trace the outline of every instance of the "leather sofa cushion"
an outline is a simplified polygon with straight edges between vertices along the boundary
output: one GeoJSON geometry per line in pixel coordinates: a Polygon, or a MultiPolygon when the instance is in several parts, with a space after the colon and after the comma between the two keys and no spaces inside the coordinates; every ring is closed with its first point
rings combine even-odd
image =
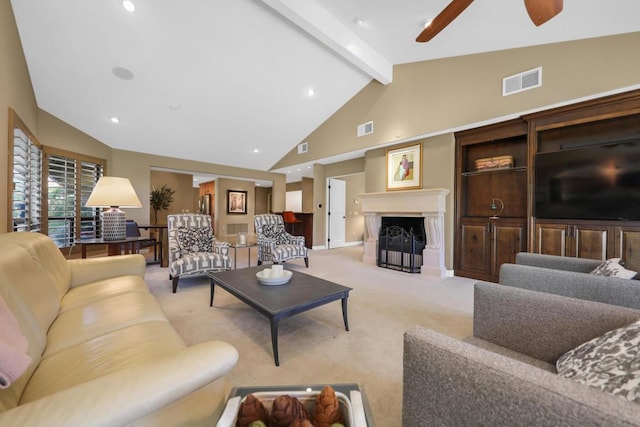
{"type": "MultiPolygon", "coordinates": [[[[92,339],[116,330],[128,327],[144,321],[165,321],[166,317],[154,297],[150,293],[130,292],[94,302],[62,312],[51,326],[47,336],[47,346],[43,357],[48,357],[67,348],[92,339]]],[[[139,278],[129,277],[132,279],[143,280],[139,278]]]]}
{"type": "Polygon", "coordinates": [[[128,367],[143,364],[149,361],[180,351],[185,348],[184,342],[167,320],[163,320],[142,322],[122,329],[118,329],[74,345],[42,359],[40,364],[34,373],[21,399],[21,405],[28,402],[73,386],[128,367]]]}
{"type": "Polygon", "coordinates": [[[103,300],[114,296],[132,292],[137,292],[148,293],[149,291],[145,282],[139,278],[134,276],[126,276],[124,277],[119,277],[102,280],[70,289],[61,302],[61,312],[70,310],[85,305],[103,300]]]}

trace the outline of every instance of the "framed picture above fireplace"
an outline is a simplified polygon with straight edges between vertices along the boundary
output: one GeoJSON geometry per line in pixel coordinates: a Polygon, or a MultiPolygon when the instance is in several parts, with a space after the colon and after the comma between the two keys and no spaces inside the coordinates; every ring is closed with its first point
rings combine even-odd
{"type": "Polygon", "coordinates": [[[422,143],[387,149],[386,153],[387,163],[387,190],[398,190],[417,189],[422,188],[421,170],[422,168],[422,143]]]}

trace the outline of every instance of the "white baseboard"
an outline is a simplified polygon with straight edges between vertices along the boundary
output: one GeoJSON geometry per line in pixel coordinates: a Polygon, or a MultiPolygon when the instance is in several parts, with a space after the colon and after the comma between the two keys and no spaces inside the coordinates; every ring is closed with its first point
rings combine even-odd
{"type": "MultiPolygon", "coordinates": [[[[356,241],[352,242],[344,242],[346,243],[342,246],[340,247],[346,247],[359,246],[363,245],[364,242],[362,241],[356,241]]],[[[316,246],[315,245],[311,247],[314,250],[327,250],[327,249],[326,245],[322,245],[316,246]]]]}

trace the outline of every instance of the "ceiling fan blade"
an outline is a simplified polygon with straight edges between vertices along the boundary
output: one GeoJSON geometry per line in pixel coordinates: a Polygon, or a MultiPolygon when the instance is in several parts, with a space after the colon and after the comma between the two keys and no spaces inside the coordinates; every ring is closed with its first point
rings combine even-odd
{"type": "Polygon", "coordinates": [[[470,5],[474,0],[454,0],[447,5],[419,35],[416,39],[417,42],[426,42],[430,40],[434,37],[448,25],[470,5]]]}
{"type": "Polygon", "coordinates": [[[525,6],[532,21],[536,26],[540,26],[560,13],[563,9],[563,0],[524,0],[525,6]]]}

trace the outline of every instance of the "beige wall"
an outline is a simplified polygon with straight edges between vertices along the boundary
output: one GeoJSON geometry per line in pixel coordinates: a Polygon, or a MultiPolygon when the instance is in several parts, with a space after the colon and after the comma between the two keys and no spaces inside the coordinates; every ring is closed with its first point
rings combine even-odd
{"type": "MultiPolygon", "coordinates": [[[[422,141],[425,171],[422,188],[449,188],[445,221],[446,268],[453,269],[454,147],[453,130],[469,128],[518,116],[523,113],[574,102],[581,99],[640,87],[640,56],[636,53],[640,45],[640,32],[622,35],[495,52],[394,66],[394,81],[386,86],[373,81],[305,139],[309,144],[309,153],[298,155],[295,147],[274,167],[279,168],[358,150],[370,148],[365,154],[365,192],[386,191],[386,148],[409,141],[422,141]],[[502,78],[539,66],[543,66],[543,87],[505,97],[501,93],[502,78]],[[356,125],[374,120],[374,134],[356,138],[356,125]]],[[[327,171],[327,166],[314,165],[315,246],[324,241],[326,217],[324,184],[326,177],[337,176],[327,171]]]]}
{"type": "Polygon", "coordinates": [[[303,177],[301,182],[302,198],[302,211],[308,213],[313,211],[313,194],[314,182],[313,178],[303,177]]]}
{"type": "Polygon", "coordinates": [[[264,214],[268,213],[268,198],[271,193],[271,188],[263,187],[255,187],[255,214],[264,214]]]}
{"type": "MultiPolygon", "coordinates": [[[[195,198],[198,194],[198,189],[193,189],[193,180],[192,175],[177,173],[151,170],[150,173],[150,188],[154,187],[159,188],[166,185],[174,191],[173,197],[174,199],[168,210],[158,211],[158,224],[167,224],[167,215],[185,212],[196,212],[194,205],[195,198]]],[[[154,224],[153,210],[149,209],[149,214],[150,222],[154,224]]],[[[127,217],[130,217],[134,210],[130,208],[127,212],[127,217]]]]}
{"type": "Polygon", "coordinates": [[[255,196],[254,183],[250,181],[228,179],[219,177],[216,181],[216,198],[215,202],[216,206],[216,236],[221,240],[228,240],[235,241],[237,234],[229,232],[229,224],[246,224],[249,235],[255,234],[254,224],[255,206],[255,196]],[[247,191],[247,214],[227,214],[227,190],[247,191]]]}
{"type": "Polygon", "coordinates": [[[6,232],[8,224],[8,195],[7,191],[9,187],[8,172],[8,143],[7,138],[9,134],[8,123],[8,108],[14,109],[18,115],[33,134],[37,137],[37,106],[14,18],[12,9],[9,0],[0,0],[0,137],[3,141],[0,145],[0,232],[6,232]]]}
{"type": "Polygon", "coordinates": [[[353,159],[326,165],[314,164],[314,177],[312,185],[313,191],[313,203],[314,223],[313,243],[315,248],[326,247],[327,232],[326,223],[327,214],[326,205],[326,196],[327,178],[348,176],[349,175],[365,172],[365,158],[353,159]]]}
{"type": "Polygon", "coordinates": [[[360,210],[359,195],[365,192],[365,173],[357,173],[359,174],[338,177],[346,183],[346,192],[345,196],[346,200],[345,207],[346,214],[345,229],[345,242],[360,242],[364,241],[364,217],[360,210]]]}
{"type": "Polygon", "coordinates": [[[478,123],[516,116],[523,112],[543,109],[556,104],[571,102],[583,97],[592,97],[611,91],[615,91],[640,85],[640,32],[629,34],[559,43],[394,66],[394,78],[392,83],[385,86],[373,81],[350,100],[318,128],[303,140],[309,143],[308,153],[298,155],[296,146],[273,168],[279,168],[354,151],[402,142],[461,128],[473,127],[478,123]],[[539,66],[543,67],[543,87],[505,97],[501,95],[502,78],[539,66]],[[374,120],[374,133],[360,138],[356,137],[356,125],[374,120]]]}
{"type": "MultiPolygon", "coordinates": [[[[452,132],[422,140],[423,154],[422,188],[444,188],[450,190],[446,200],[445,227],[445,266],[449,269],[453,269],[454,206],[454,186],[455,178],[452,172],[455,167],[455,140],[452,132]]],[[[367,193],[386,191],[386,148],[367,151],[365,157],[366,161],[365,172],[366,177],[365,188],[367,193]]]]}

